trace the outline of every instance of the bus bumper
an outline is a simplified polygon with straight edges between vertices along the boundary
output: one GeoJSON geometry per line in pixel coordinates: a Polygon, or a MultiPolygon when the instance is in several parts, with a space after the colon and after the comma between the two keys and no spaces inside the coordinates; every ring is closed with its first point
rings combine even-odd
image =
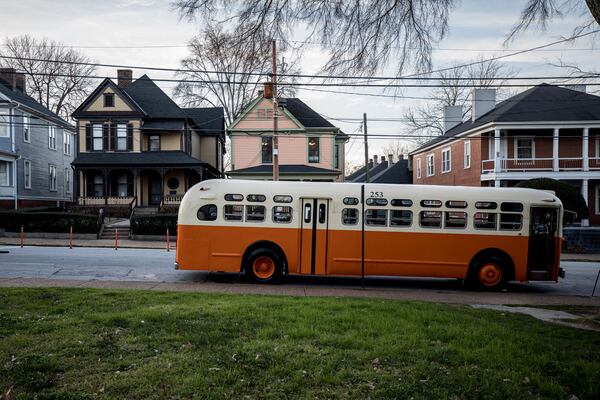
{"type": "Polygon", "coordinates": [[[559,268],[558,273],[558,275],[559,277],[564,279],[566,274],[564,269],[563,268],[559,268]]]}
{"type": "Polygon", "coordinates": [[[174,262],[174,269],[177,270],[179,269],[179,264],[176,262],[174,262]]]}

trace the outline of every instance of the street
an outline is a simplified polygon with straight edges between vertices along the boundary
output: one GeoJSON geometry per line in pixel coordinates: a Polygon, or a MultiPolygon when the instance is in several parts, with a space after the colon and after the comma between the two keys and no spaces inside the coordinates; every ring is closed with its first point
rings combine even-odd
{"type": "Polygon", "coordinates": [[[502,293],[481,293],[464,290],[456,280],[440,279],[370,277],[366,279],[367,292],[360,290],[360,278],[289,276],[279,285],[262,286],[249,284],[237,274],[221,274],[198,271],[178,271],[173,268],[175,253],[163,250],[143,249],[74,248],[58,247],[22,247],[0,247],[0,283],[4,286],[27,286],[31,283],[36,286],[128,287],[202,291],[302,295],[365,296],[385,297],[452,302],[513,303],[525,304],[546,303],[569,303],[600,304],[600,292],[594,298],[590,298],[599,267],[596,263],[584,262],[563,262],[562,266],[566,271],[566,278],[556,282],[511,283],[507,291],[502,293]]]}

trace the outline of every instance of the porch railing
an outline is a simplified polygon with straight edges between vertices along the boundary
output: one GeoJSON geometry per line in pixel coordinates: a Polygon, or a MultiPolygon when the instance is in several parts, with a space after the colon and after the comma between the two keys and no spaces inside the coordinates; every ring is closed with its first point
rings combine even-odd
{"type": "MultiPolygon", "coordinates": [[[[500,158],[498,172],[513,172],[536,171],[555,171],[555,164],[553,158],[531,158],[527,159],[507,158],[500,158]]],[[[568,157],[566,158],[559,158],[557,163],[558,171],[584,171],[584,160],[580,157],[568,157]]],[[[490,173],[496,171],[495,160],[483,160],[481,166],[482,173],[490,173]]],[[[590,170],[600,170],[600,158],[589,158],[588,164],[590,170]]]]}
{"type": "Polygon", "coordinates": [[[91,206],[131,206],[135,202],[136,198],[135,196],[107,196],[109,197],[101,196],[82,196],[78,198],[78,205],[91,206]]]}
{"type": "Polygon", "coordinates": [[[589,169],[592,170],[600,170],[600,158],[598,158],[594,157],[596,158],[589,158],[589,169]]]}
{"type": "Polygon", "coordinates": [[[183,197],[183,195],[166,195],[165,197],[164,195],[163,204],[166,205],[178,205],[180,204],[183,197]]]}

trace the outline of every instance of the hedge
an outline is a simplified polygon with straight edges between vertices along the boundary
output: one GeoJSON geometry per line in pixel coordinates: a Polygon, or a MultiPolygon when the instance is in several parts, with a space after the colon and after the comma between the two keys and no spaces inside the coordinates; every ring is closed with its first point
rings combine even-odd
{"type": "Polygon", "coordinates": [[[99,224],[98,217],[88,215],[63,212],[46,212],[2,211],[0,214],[0,227],[9,232],[19,232],[22,225],[25,232],[67,233],[69,232],[71,225],[74,233],[89,233],[94,234],[98,232],[99,224]]]}
{"type": "Polygon", "coordinates": [[[177,214],[159,214],[155,215],[134,215],[130,222],[131,230],[132,234],[137,235],[165,235],[168,227],[170,235],[176,235],[177,229],[177,214]]]}
{"type": "Polygon", "coordinates": [[[563,204],[564,210],[568,210],[577,213],[577,218],[571,213],[565,212],[563,220],[566,223],[571,223],[576,220],[587,219],[589,211],[585,201],[578,188],[568,183],[548,178],[538,178],[519,182],[516,186],[519,187],[529,188],[543,190],[551,190],[555,192],[556,196],[560,199],[563,204]]]}

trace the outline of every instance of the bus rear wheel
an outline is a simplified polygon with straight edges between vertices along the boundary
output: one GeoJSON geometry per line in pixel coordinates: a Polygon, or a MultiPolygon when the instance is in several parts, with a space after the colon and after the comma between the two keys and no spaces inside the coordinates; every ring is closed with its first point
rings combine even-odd
{"type": "Polygon", "coordinates": [[[278,281],[282,273],[282,264],[281,259],[277,253],[268,249],[259,249],[254,251],[249,256],[245,268],[246,274],[251,281],[257,283],[274,283],[278,281]]]}
{"type": "Polygon", "coordinates": [[[479,261],[475,264],[470,277],[471,284],[477,289],[491,291],[497,291],[504,287],[507,281],[506,270],[504,266],[504,261],[498,257],[492,256],[479,261]]]}

